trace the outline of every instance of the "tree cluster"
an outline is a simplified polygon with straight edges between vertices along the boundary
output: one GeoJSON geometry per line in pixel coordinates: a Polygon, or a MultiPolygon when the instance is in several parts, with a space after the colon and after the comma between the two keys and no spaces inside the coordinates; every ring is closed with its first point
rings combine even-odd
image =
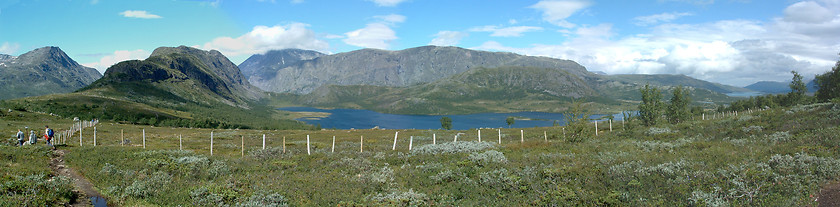
{"type": "Polygon", "coordinates": [[[668,104],[664,103],[662,100],[662,95],[659,89],[646,84],[640,91],[642,96],[642,101],[639,107],[639,118],[644,126],[653,126],[659,123],[659,120],[664,116],[670,123],[675,124],[683,122],[691,118],[692,111],[696,111],[699,109],[689,107],[691,101],[689,91],[682,86],[675,87],[672,91],[672,96],[668,104]]]}

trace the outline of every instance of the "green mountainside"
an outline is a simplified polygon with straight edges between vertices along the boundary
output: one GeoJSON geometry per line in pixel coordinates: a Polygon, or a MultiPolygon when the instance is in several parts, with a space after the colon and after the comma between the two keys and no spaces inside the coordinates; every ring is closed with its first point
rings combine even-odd
{"type": "Polygon", "coordinates": [[[700,80],[685,75],[663,74],[646,75],[644,74],[625,74],[621,75],[608,75],[604,76],[606,79],[639,84],[643,84],[650,83],[651,85],[674,86],[680,85],[710,90],[719,93],[747,92],[752,91],[748,89],[700,80]]]}
{"type": "Polygon", "coordinates": [[[82,66],[73,60],[58,47],[43,47],[23,54],[17,57],[0,54],[0,100],[60,93],[68,93],[88,85],[103,76],[95,69],[82,66]]]}
{"type": "MultiPolygon", "coordinates": [[[[389,113],[412,114],[458,114],[488,112],[541,111],[546,112],[564,112],[572,101],[579,100],[595,103],[600,112],[616,112],[622,110],[634,110],[640,97],[639,90],[644,84],[638,84],[630,81],[618,80],[603,76],[580,77],[562,69],[508,66],[495,68],[477,68],[433,82],[402,87],[359,85],[344,86],[338,85],[327,85],[318,88],[311,93],[303,95],[294,95],[286,94],[283,98],[299,105],[332,108],[351,108],[366,109],[389,113]]],[[[721,103],[728,102],[734,99],[709,89],[686,86],[686,90],[690,91],[695,104],[721,103]]],[[[665,97],[669,97],[670,91],[673,87],[669,85],[654,85],[661,88],[665,97]]]]}

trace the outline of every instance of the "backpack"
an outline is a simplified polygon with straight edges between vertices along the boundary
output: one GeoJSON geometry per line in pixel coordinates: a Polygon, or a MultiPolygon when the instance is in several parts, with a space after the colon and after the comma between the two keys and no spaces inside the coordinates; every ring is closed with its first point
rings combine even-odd
{"type": "Polygon", "coordinates": [[[54,133],[52,129],[49,129],[48,131],[48,135],[49,137],[53,137],[54,135],[54,133]]]}

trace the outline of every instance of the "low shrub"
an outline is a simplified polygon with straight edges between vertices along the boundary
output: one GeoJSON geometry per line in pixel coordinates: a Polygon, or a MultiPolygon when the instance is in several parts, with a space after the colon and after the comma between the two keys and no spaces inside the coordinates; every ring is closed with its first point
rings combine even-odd
{"type": "Polygon", "coordinates": [[[449,142],[433,145],[425,145],[418,147],[412,151],[413,153],[436,154],[444,154],[463,153],[467,153],[485,150],[488,149],[493,149],[497,147],[497,144],[490,142],[473,142],[466,141],[462,142],[449,142]]]}

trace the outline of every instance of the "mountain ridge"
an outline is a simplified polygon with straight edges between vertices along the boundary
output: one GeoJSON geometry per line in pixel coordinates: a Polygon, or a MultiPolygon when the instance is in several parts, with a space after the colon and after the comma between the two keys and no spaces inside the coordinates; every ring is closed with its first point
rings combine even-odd
{"type": "MultiPolygon", "coordinates": [[[[267,91],[305,94],[310,92],[322,85],[363,85],[386,86],[407,86],[415,84],[430,82],[466,71],[472,68],[481,67],[518,66],[554,68],[566,70],[576,75],[587,77],[593,75],[582,66],[573,61],[543,57],[527,56],[506,52],[493,52],[473,50],[455,47],[424,46],[395,51],[375,49],[364,49],[330,55],[322,56],[308,60],[298,61],[283,68],[270,68],[276,70],[274,78],[268,79],[253,79],[249,77],[253,84],[267,91]]],[[[268,66],[259,66],[265,68],[268,66]]]]}
{"type": "Polygon", "coordinates": [[[48,46],[29,51],[19,56],[0,55],[0,99],[8,99],[51,94],[72,92],[89,84],[102,77],[102,76],[96,69],[83,66],[77,63],[58,47],[48,46]]]}

